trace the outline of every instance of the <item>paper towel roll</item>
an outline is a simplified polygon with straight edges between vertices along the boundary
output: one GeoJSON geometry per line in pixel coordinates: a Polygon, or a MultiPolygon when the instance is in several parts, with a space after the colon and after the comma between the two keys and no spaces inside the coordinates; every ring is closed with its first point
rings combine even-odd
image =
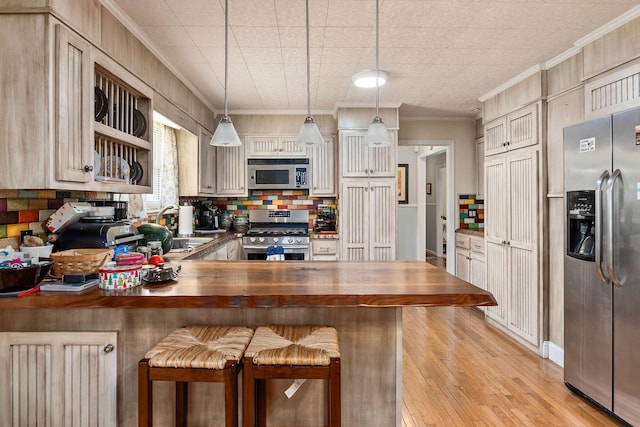
{"type": "Polygon", "coordinates": [[[178,227],[178,234],[182,236],[189,236],[193,234],[193,206],[188,205],[184,205],[179,207],[178,227]]]}

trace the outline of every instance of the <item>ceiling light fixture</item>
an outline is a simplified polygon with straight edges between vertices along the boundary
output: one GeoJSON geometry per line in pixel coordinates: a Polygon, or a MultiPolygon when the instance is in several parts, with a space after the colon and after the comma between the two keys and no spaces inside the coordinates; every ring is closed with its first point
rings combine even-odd
{"type": "Polygon", "coordinates": [[[215,131],[209,145],[218,146],[240,146],[241,142],[239,137],[227,112],[227,97],[228,75],[228,0],[225,0],[225,66],[224,89],[224,114],[220,121],[218,126],[215,131]]]}
{"type": "Polygon", "coordinates": [[[309,31],[309,0],[306,0],[306,32],[307,66],[307,115],[298,135],[295,142],[299,145],[304,146],[320,145],[325,143],[323,138],[315,121],[311,115],[310,108],[310,64],[309,31]]]}
{"type": "MultiPolygon", "coordinates": [[[[363,142],[366,145],[372,147],[382,147],[391,145],[391,138],[383,121],[379,114],[379,86],[376,86],[376,115],[370,125],[364,137],[363,142]]],[[[376,0],[376,73],[380,75],[379,64],[379,0],[376,0]]]]}
{"type": "Polygon", "coordinates": [[[358,87],[367,88],[371,88],[384,85],[388,79],[388,75],[385,71],[379,70],[363,70],[353,75],[352,80],[354,84],[358,87]]]}

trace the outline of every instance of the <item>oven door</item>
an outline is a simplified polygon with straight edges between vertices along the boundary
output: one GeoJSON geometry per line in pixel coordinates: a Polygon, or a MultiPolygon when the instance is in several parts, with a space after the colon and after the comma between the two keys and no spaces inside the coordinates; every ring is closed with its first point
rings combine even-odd
{"type": "MultiPolygon", "coordinates": [[[[309,247],[305,245],[293,246],[283,246],[284,252],[285,260],[309,260],[309,247]]],[[[263,246],[243,245],[243,249],[242,251],[244,260],[267,260],[267,248],[263,246]]]]}

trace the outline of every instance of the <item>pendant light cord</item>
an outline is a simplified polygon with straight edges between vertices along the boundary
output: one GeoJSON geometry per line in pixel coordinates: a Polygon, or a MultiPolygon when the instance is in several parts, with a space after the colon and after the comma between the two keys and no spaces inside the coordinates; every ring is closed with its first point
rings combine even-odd
{"type": "Polygon", "coordinates": [[[228,0],[225,0],[225,66],[224,89],[224,116],[227,117],[227,88],[228,82],[227,84],[228,78],[228,0]]]}
{"type": "Polygon", "coordinates": [[[310,110],[310,49],[309,44],[310,46],[309,27],[309,0],[306,0],[306,39],[307,61],[307,97],[308,117],[312,116],[311,115],[310,110]]]}
{"type": "Polygon", "coordinates": [[[379,117],[379,85],[380,87],[379,80],[379,0],[376,0],[376,117],[379,117]]]}

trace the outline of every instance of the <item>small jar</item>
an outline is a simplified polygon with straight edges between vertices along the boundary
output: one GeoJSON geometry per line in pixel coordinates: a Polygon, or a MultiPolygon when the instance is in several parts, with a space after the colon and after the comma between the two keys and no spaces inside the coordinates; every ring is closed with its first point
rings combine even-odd
{"type": "Polygon", "coordinates": [[[149,256],[157,255],[161,256],[163,255],[162,242],[160,241],[150,241],[148,242],[149,250],[149,256]]]}
{"type": "Polygon", "coordinates": [[[138,246],[137,251],[138,252],[143,254],[146,262],[147,260],[147,263],[151,255],[151,249],[147,246],[138,246]]]}

